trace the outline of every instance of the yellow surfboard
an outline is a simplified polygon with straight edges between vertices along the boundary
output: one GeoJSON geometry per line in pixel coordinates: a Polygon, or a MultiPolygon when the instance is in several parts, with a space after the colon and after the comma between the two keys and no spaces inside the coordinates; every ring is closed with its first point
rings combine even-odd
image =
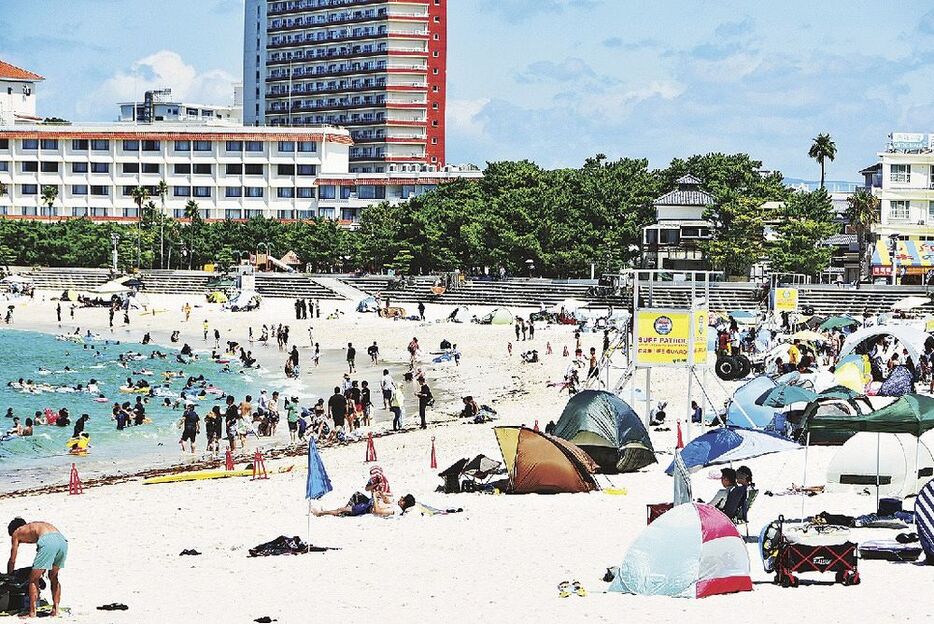
{"type": "Polygon", "coordinates": [[[181,482],[216,479],[232,477],[244,477],[253,475],[253,469],[245,469],[229,471],[224,470],[210,471],[194,471],[148,478],[143,481],[143,485],[166,483],[181,482]]]}

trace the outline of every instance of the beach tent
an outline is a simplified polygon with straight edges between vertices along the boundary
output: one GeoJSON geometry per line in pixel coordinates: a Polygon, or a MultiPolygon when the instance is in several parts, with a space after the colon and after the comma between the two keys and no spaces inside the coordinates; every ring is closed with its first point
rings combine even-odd
{"type": "Polygon", "coordinates": [[[593,476],[598,467],[583,450],[568,441],[523,427],[511,426],[500,426],[493,428],[503,457],[509,480],[509,492],[514,493],[538,493],[543,494],[588,492],[599,488],[593,476]]]}
{"type": "Polygon", "coordinates": [[[504,308],[496,308],[479,319],[478,323],[482,324],[507,325],[514,323],[514,316],[510,311],[504,308]]]}
{"type": "Polygon", "coordinates": [[[98,294],[119,294],[129,292],[131,289],[121,283],[121,280],[117,279],[118,280],[113,280],[100,285],[90,290],[91,293],[98,294]]]}
{"type": "Polygon", "coordinates": [[[470,317],[469,309],[465,306],[461,305],[454,308],[450,313],[446,319],[450,322],[462,323],[469,321],[470,317]]]}
{"type": "Polygon", "coordinates": [[[760,397],[756,399],[756,404],[761,406],[779,408],[787,406],[793,403],[803,402],[807,403],[813,400],[817,397],[817,393],[797,385],[785,384],[779,384],[763,393],[760,397]]]}
{"type": "Polygon", "coordinates": [[[569,314],[573,314],[578,309],[589,304],[572,298],[567,298],[549,308],[549,312],[559,313],[562,309],[569,314]]]}
{"type": "Polygon", "coordinates": [[[910,393],[914,391],[914,377],[907,367],[899,365],[895,367],[886,379],[881,385],[877,393],[878,396],[902,396],[910,393]]]}
{"type": "Polygon", "coordinates": [[[706,504],[692,503],[677,506],[663,514],[641,532],[627,552],[608,590],[641,595],[660,595],[676,597],[696,598],[752,590],[749,558],[745,544],[731,521],[720,511],[706,504]]]}
{"type": "MultiPolygon", "coordinates": [[[[796,443],[779,436],[755,430],[739,428],[717,428],[693,439],[681,451],[681,458],[686,468],[693,472],[707,466],[741,461],[768,454],[804,448],[796,443]]],[[[671,475],[675,467],[673,462],[666,470],[667,474],[671,475]]]]}
{"type": "Polygon", "coordinates": [[[840,359],[836,366],[833,374],[837,385],[847,388],[858,394],[862,394],[867,386],[872,380],[871,365],[867,355],[851,354],[840,359]]]}
{"type": "Polygon", "coordinates": [[[895,302],[891,307],[892,310],[901,311],[905,311],[926,305],[931,303],[931,299],[929,297],[915,296],[908,296],[895,302]]]}
{"type": "Polygon", "coordinates": [[[379,303],[375,297],[370,296],[363,299],[357,304],[356,311],[362,313],[379,312],[379,303]]]}
{"type": "Polygon", "coordinates": [[[924,346],[930,335],[918,328],[901,325],[883,325],[860,329],[850,334],[844,342],[839,355],[840,361],[846,356],[858,350],[861,345],[869,345],[880,337],[890,336],[897,340],[903,348],[907,349],[911,357],[916,364],[920,362],[925,351],[924,346]]]}
{"type": "Polygon", "coordinates": [[[776,383],[768,376],[760,375],[741,386],[734,394],[727,407],[727,424],[740,427],[763,428],[770,424],[774,416],[775,409],[756,404],[756,400],[766,392],[775,387],[776,383]]]}
{"type": "Polygon", "coordinates": [[[216,291],[211,293],[207,297],[207,301],[210,303],[224,303],[228,302],[228,298],[226,294],[220,291],[216,291]]]}
{"type": "Polygon", "coordinates": [[[630,472],[638,470],[656,461],[650,437],[643,423],[630,406],[619,397],[606,391],[584,390],[573,396],[568,402],[556,424],[555,436],[569,441],[580,447],[600,466],[603,472],[630,472]]]}
{"type": "Polygon", "coordinates": [[[909,434],[898,434],[859,432],[839,448],[827,468],[826,492],[862,491],[868,487],[874,489],[878,479],[880,496],[886,496],[902,498],[915,494],[934,474],[934,457],[925,442],[909,434]]]}
{"type": "Polygon", "coordinates": [[[920,539],[920,543],[925,553],[926,559],[926,563],[934,562],[934,479],[931,479],[919,492],[915,504],[915,514],[917,530],[920,539]]]}
{"type": "Polygon", "coordinates": [[[79,297],[79,293],[75,290],[72,289],[65,291],[65,299],[68,301],[74,302],[78,301],[79,297]]]}
{"type": "Polygon", "coordinates": [[[934,428],[934,398],[915,394],[907,394],[884,406],[867,414],[831,413],[809,421],[807,425],[809,431],[816,432],[824,431],[839,432],[848,432],[852,435],[861,431],[880,433],[909,433],[915,436],[919,436],[934,428]]]}
{"type": "Polygon", "coordinates": [[[853,435],[854,431],[847,429],[828,426],[812,428],[812,425],[826,419],[843,418],[857,418],[862,417],[892,402],[893,398],[858,396],[846,398],[839,389],[835,392],[829,392],[820,396],[808,405],[805,409],[801,419],[802,429],[801,441],[809,441],[809,445],[841,445],[853,435]]]}
{"type": "Polygon", "coordinates": [[[129,309],[137,309],[146,310],[150,305],[150,300],[144,293],[136,292],[127,298],[127,305],[129,309]]]}

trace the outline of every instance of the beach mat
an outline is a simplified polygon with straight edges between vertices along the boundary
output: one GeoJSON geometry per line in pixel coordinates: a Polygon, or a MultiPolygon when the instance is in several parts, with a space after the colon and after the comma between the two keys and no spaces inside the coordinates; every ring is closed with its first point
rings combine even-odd
{"type": "Polygon", "coordinates": [[[337,549],[329,547],[321,547],[307,544],[298,536],[291,537],[279,536],[273,540],[259,545],[253,548],[249,549],[249,557],[256,557],[286,555],[296,555],[305,554],[311,552],[323,552],[337,549]]]}

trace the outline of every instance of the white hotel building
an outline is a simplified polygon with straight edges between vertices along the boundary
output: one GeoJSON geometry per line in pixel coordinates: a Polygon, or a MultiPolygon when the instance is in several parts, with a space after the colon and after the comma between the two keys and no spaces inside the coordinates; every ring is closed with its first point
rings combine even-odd
{"type": "Polygon", "coordinates": [[[120,124],[108,126],[84,125],[19,125],[0,128],[0,180],[8,190],[0,199],[0,218],[52,218],[89,217],[95,220],[135,219],[138,210],[131,193],[138,186],[146,187],[157,206],[162,206],[155,187],[164,179],[169,189],[164,203],[168,215],[183,219],[187,202],[196,201],[204,219],[247,219],[260,216],[285,220],[325,217],[354,223],[364,207],[385,200],[397,202],[433,189],[437,184],[459,178],[480,178],[479,170],[447,167],[441,172],[415,171],[374,174],[349,174],[349,149],[352,143],[348,130],[340,128],[291,128],[163,124],[141,125],[120,124]],[[53,185],[59,193],[51,211],[42,204],[42,188],[53,185]]]}

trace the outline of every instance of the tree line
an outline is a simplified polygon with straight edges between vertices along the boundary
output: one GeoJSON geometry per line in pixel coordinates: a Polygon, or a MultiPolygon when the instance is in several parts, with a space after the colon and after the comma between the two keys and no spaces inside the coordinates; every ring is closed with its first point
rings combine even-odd
{"type": "Polygon", "coordinates": [[[509,274],[560,277],[588,277],[593,263],[599,272],[637,265],[642,254],[642,227],[655,221],[654,199],[674,188],[676,179],[690,172],[715,199],[704,215],[712,224],[712,239],[703,246],[714,268],[742,277],[757,260],[769,259],[774,270],[816,274],[828,265],[831,250],[818,243],[840,229],[826,191],[794,192],[783,184],[781,172],[762,173],[762,163],[745,154],[714,153],[673,160],[665,169],[650,169],[647,159],[608,159],[599,153],[576,168],[545,169],[528,160],[489,162],[481,180],[457,180],[395,206],[383,201],[363,210],[357,229],[347,229],[326,218],[287,223],[260,217],[242,221],[203,222],[196,201],[189,202],[183,222],[164,215],[156,203],[165,195],[150,198],[146,192],[133,193],[141,215],[135,223],[97,223],[85,218],[62,220],[0,220],[0,263],[22,265],[109,267],[114,234],[121,268],[197,268],[210,261],[226,267],[247,254],[268,252],[280,257],[292,249],[312,271],[388,270],[411,274],[456,270],[471,272],[505,269],[509,274]]]}

